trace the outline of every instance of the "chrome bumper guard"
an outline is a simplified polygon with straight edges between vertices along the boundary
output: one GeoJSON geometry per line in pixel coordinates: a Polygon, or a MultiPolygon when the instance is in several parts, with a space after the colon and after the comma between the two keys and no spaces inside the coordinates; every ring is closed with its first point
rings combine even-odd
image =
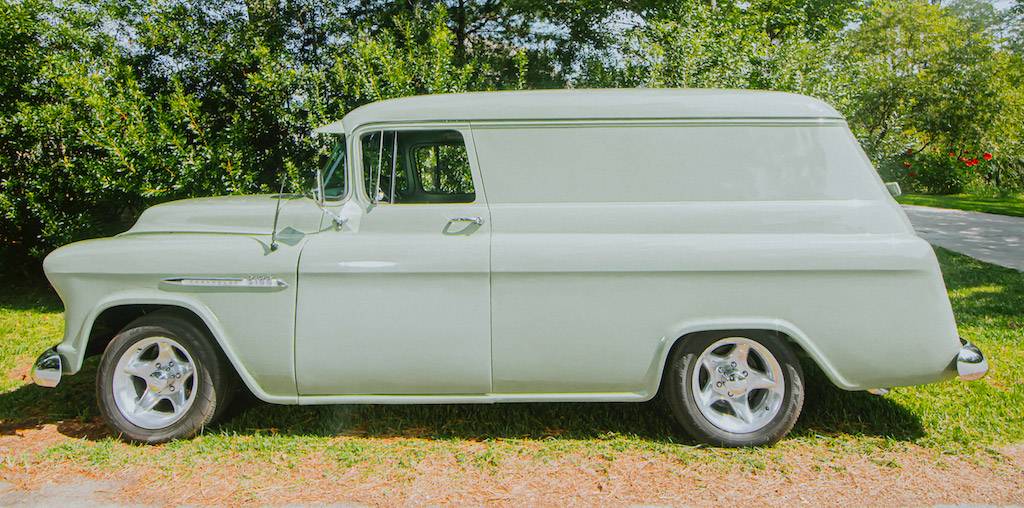
{"type": "Polygon", "coordinates": [[[57,386],[61,379],[62,373],[62,365],[61,358],[57,352],[55,347],[51,347],[38,357],[32,368],[31,375],[33,382],[39,386],[51,388],[57,386]]]}
{"type": "Polygon", "coordinates": [[[967,341],[961,338],[962,346],[955,360],[957,373],[959,378],[964,381],[974,381],[982,378],[988,373],[989,369],[988,363],[984,355],[978,347],[967,341]]]}

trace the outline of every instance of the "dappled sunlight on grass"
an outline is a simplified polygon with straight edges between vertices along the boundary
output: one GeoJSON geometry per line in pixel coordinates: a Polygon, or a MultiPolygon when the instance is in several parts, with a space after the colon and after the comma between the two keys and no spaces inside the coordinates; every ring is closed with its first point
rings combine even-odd
{"type": "Polygon", "coordinates": [[[889,397],[876,396],[864,391],[847,391],[835,387],[821,370],[811,361],[805,359],[804,364],[806,397],[801,417],[793,431],[796,436],[836,437],[844,435],[867,437],[876,437],[897,441],[914,441],[926,434],[918,415],[889,397]]]}
{"type": "MultiPolygon", "coordinates": [[[[25,383],[29,374],[28,367],[35,358],[47,348],[60,342],[63,334],[63,320],[61,314],[63,307],[59,299],[48,287],[23,285],[11,287],[0,293],[0,393],[11,390],[25,383]]],[[[2,416],[2,405],[0,403],[0,419],[2,416]]]]}
{"type": "Polygon", "coordinates": [[[982,380],[969,383],[952,381],[930,385],[896,389],[890,396],[921,418],[928,431],[918,442],[925,445],[954,450],[992,444],[1017,442],[1024,439],[1024,272],[987,264],[964,255],[937,248],[936,252],[939,259],[961,335],[981,348],[989,361],[990,374],[982,380]]]}
{"type": "Polygon", "coordinates": [[[967,195],[926,195],[908,194],[897,197],[897,201],[904,204],[974,211],[1020,217],[1024,217],[1024,200],[1019,197],[983,197],[967,195]]]}

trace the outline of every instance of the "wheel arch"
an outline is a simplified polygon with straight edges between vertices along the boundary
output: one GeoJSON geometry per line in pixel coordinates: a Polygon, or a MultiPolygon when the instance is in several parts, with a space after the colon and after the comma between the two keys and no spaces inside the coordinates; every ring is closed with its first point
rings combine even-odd
{"type": "Polygon", "coordinates": [[[102,354],[106,347],[114,337],[126,328],[130,323],[143,316],[163,311],[171,311],[178,310],[183,316],[192,316],[196,318],[192,320],[198,323],[210,334],[209,327],[191,311],[187,311],[183,308],[164,304],[124,304],[110,306],[99,312],[91,322],[87,324],[87,337],[83,356],[86,358],[102,354]]]}
{"type": "Polygon", "coordinates": [[[173,300],[157,297],[144,298],[132,297],[121,297],[107,300],[96,306],[84,321],[74,341],[68,346],[67,336],[58,349],[62,357],[68,360],[68,374],[79,372],[86,357],[101,354],[112,339],[133,321],[143,316],[159,312],[169,312],[187,319],[210,337],[215,347],[228,359],[228,363],[246,388],[255,396],[268,402],[285,403],[296,403],[296,398],[275,396],[266,393],[240,361],[237,355],[228,342],[224,340],[224,330],[215,314],[200,302],[194,302],[187,299],[173,300]]]}
{"type": "Polygon", "coordinates": [[[798,356],[807,356],[823,371],[833,384],[843,389],[851,389],[855,386],[844,378],[828,359],[824,356],[813,341],[797,327],[791,323],[776,319],[738,319],[699,323],[694,323],[679,328],[673,333],[666,336],[676,338],[664,341],[652,378],[655,385],[650,392],[652,398],[660,394],[663,389],[668,361],[677,350],[690,340],[711,334],[727,337],[731,334],[748,334],[753,333],[777,335],[792,348],[798,356]]]}

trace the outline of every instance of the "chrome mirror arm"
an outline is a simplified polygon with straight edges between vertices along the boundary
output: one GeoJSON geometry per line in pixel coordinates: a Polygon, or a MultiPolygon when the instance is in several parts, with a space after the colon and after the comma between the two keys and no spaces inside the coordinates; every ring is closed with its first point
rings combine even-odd
{"type": "Polygon", "coordinates": [[[321,207],[323,211],[330,216],[337,230],[340,230],[349,219],[341,217],[325,207],[321,207]]]}
{"type": "Polygon", "coordinates": [[[317,205],[320,210],[331,218],[332,222],[337,230],[340,230],[348,220],[348,219],[340,216],[332,211],[323,203],[317,201],[317,205]]]}
{"type": "Polygon", "coordinates": [[[276,251],[278,247],[277,240],[277,228],[284,186],[286,181],[286,177],[282,177],[280,190],[277,196],[276,205],[272,229],[270,244],[269,248],[271,252],[276,251]]]}

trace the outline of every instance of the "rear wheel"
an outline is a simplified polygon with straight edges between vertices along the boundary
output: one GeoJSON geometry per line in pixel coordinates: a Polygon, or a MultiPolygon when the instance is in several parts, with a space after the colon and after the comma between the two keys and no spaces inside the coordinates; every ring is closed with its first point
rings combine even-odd
{"type": "Polygon", "coordinates": [[[159,443],[193,436],[212,421],[227,406],[234,391],[234,376],[226,359],[212,343],[212,339],[189,320],[170,313],[158,313],[135,320],[109,343],[101,359],[97,376],[97,394],[99,407],[109,426],[128,440],[144,443],[159,443]]]}
{"type": "Polygon", "coordinates": [[[796,422],[803,403],[803,375],[798,360],[788,345],[774,334],[744,332],[738,333],[702,335],[689,340],[676,350],[666,366],[666,396],[673,413],[679,423],[695,439],[708,444],[731,447],[768,445],[776,442],[786,435],[796,422]]]}

